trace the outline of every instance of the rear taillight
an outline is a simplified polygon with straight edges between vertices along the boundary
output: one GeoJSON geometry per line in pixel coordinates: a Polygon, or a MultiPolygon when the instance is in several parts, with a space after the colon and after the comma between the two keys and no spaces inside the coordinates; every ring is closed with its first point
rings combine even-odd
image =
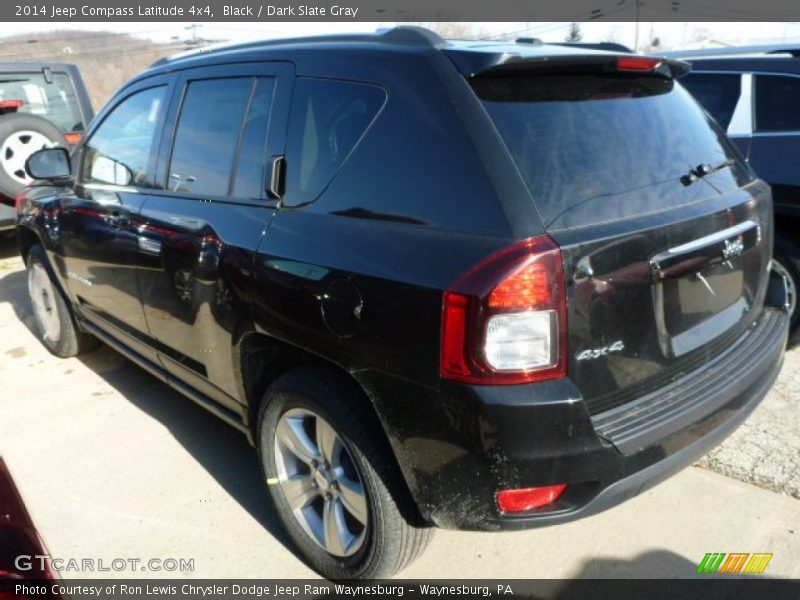
{"type": "Polygon", "coordinates": [[[646,57],[642,56],[620,56],[617,61],[617,69],[620,71],[628,71],[647,72],[655,70],[662,64],[663,60],[659,58],[646,57]]]}
{"type": "Polygon", "coordinates": [[[442,341],[440,372],[446,378],[474,384],[507,384],[526,383],[566,376],[567,336],[566,294],[561,252],[557,244],[547,235],[519,242],[487,258],[458,279],[444,294],[442,341]]]}
{"type": "Polygon", "coordinates": [[[25,200],[25,189],[16,195],[15,200],[15,210],[18,215],[25,200]]]}

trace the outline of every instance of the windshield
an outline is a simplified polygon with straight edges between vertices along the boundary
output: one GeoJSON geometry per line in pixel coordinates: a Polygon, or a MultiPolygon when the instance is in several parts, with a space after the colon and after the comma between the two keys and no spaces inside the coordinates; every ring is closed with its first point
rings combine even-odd
{"type": "Polygon", "coordinates": [[[76,95],[69,77],[62,73],[53,73],[52,83],[47,83],[42,73],[16,73],[0,75],[0,100],[22,100],[23,104],[17,112],[33,114],[46,118],[66,132],[75,131],[82,131],[84,127],[78,106],[76,95]]]}
{"type": "Polygon", "coordinates": [[[529,189],[546,226],[564,228],[623,218],[695,201],[739,187],[750,180],[750,176],[733,147],[718,127],[710,122],[691,96],[673,80],[656,77],[608,75],[544,75],[476,78],[470,82],[495,124],[529,189]],[[726,167],[686,186],[686,176],[700,165],[716,166],[726,162],[726,167]]]}

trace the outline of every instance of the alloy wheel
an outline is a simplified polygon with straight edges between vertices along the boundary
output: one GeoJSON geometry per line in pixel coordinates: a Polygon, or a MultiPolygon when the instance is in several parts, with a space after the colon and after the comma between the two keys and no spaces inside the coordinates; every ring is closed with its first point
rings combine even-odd
{"type": "Polygon", "coordinates": [[[53,342],[59,342],[61,327],[55,296],[55,291],[50,278],[44,267],[38,262],[34,262],[28,272],[28,288],[35,319],[43,336],[53,342]]]}
{"type": "Polygon", "coordinates": [[[284,413],[279,419],[275,436],[275,459],[279,485],[299,525],[317,545],[333,556],[345,557],[354,555],[365,543],[369,521],[369,512],[363,477],[349,449],[337,432],[323,417],[307,409],[293,408],[284,413]]]}

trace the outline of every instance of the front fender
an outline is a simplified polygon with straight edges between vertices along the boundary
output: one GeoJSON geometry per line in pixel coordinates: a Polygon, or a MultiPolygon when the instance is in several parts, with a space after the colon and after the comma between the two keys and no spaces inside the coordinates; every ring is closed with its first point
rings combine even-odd
{"type": "Polygon", "coordinates": [[[61,199],[65,193],[63,188],[55,188],[48,186],[35,186],[25,190],[23,197],[18,201],[17,218],[17,239],[21,256],[25,262],[29,251],[34,244],[40,244],[45,251],[47,267],[64,296],[73,302],[66,280],[67,275],[63,257],[61,234],[62,230],[61,218],[62,214],[61,199]]]}

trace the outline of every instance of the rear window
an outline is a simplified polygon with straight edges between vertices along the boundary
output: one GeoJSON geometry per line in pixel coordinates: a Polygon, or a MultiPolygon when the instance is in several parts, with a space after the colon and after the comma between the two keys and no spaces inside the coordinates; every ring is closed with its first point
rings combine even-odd
{"type": "Polygon", "coordinates": [[[20,100],[24,103],[18,112],[33,114],[46,118],[66,132],[75,131],[82,131],[84,127],[73,85],[69,77],[62,73],[52,73],[52,83],[47,82],[42,73],[23,73],[11,74],[7,73],[0,75],[0,100],[20,100]]]}
{"type": "Polygon", "coordinates": [[[600,221],[620,219],[695,201],[740,185],[747,176],[740,162],[687,187],[680,179],[699,164],[715,165],[739,157],[720,129],[709,120],[688,92],[672,80],[655,77],[592,75],[543,75],[531,76],[475,78],[471,83],[497,128],[531,193],[545,225],[560,228],[587,225],[600,221]]]}
{"type": "Polygon", "coordinates": [[[680,83],[689,90],[700,103],[724,129],[728,128],[741,93],[741,76],[737,74],[709,74],[693,73],[681,78],[680,83]]]}

